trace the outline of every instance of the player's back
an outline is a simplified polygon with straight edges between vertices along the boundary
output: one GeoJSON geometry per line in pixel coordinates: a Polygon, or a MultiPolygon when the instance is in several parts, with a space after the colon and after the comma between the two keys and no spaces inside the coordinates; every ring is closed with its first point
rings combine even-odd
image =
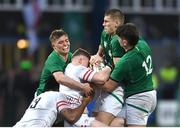
{"type": "Polygon", "coordinates": [[[144,57],[148,57],[146,56],[153,54],[150,52],[152,52],[149,46],[146,41],[140,38],[140,39],[135,47],[137,48],[137,50],[141,52],[141,54],[145,55],[144,56],[144,57]]]}
{"type": "Polygon", "coordinates": [[[125,69],[127,69],[126,78],[125,76],[126,85],[127,85],[125,89],[125,95],[128,96],[141,91],[148,91],[153,89],[152,78],[152,72],[153,68],[152,67],[152,63],[151,50],[147,43],[143,40],[142,40],[138,42],[134,49],[128,51],[123,57],[121,62],[125,63],[120,67],[123,67],[125,69]]]}
{"type": "Polygon", "coordinates": [[[50,91],[43,93],[38,96],[32,101],[30,105],[26,111],[24,115],[21,119],[15,126],[16,127],[37,127],[48,127],[52,126],[56,119],[57,115],[57,108],[58,102],[63,100],[63,98],[64,98],[62,94],[58,92],[57,92],[50,91]]]}

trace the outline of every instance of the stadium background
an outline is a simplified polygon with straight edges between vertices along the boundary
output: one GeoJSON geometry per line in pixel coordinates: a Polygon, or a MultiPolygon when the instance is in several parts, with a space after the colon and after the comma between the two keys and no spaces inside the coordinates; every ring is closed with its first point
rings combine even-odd
{"type": "Polygon", "coordinates": [[[180,0],[39,0],[35,1],[31,0],[0,0],[0,127],[13,126],[15,122],[19,120],[33,97],[35,89],[36,89],[43,62],[51,51],[52,50],[48,38],[51,31],[57,28],[63,28],[69,35],[71,43],[71,51],[73,52],[76,48],[81,47],[87,49],[92,54],[96,54],[100,40],[100,34],[102,30],[102,25],[104,13],[105,10],[111,8],[120,8],[125,14],[125,22],[132,22],[137,25],[142,35],[148,42],[153,51],[154,65],[153,80],[158,92],[158,104],[155,112],[150,117],[148,123],[149,126],[180,126],[180,78],[179,74],[180,68],[180,45],[179,41],[180,35],[180,0]]]}

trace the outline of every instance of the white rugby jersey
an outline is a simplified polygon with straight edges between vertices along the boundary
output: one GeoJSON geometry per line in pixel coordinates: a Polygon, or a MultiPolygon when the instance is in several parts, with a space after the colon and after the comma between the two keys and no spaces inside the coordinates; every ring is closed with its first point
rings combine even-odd
{"type": "MultiPolygon", "coordinates": [[[[79,82],[91,82],[92,78],[95,73],[96,72],[91,69],[80,65],[77,66],[76,64],[76,66],[71,63],[69,63],[66,68],[65,71],[65,75],[79,82]]],[[[82,96],[82,92],[68,87],[61,84],[60,83],[59,90],[59,91],[63,93],[71,96],[78,99],[82,96]]]]}
{"type": "Polygon", "coordinates": [[[41,94],[35,98],[34,99],[31,103],[27,110],[26,109],[25,113],[21,119],[14,127],[29,127],[33,126],[38,127],[48,127],[52,126],[56,119],[58,112],[59,114],[61,110],[65,108],[72,108],[72,106],[73,104],[69,102],[70,99],[66,96],[60,92],[48,91],[41,94]]]}

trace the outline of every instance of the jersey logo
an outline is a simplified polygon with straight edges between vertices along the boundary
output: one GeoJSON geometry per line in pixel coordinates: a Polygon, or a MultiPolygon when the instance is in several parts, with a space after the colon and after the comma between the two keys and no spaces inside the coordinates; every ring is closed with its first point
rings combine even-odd
{"type": "Polygon", "coordinates": [[[107,42],[105,40],[104,42],[104,46],[106,49],[107,45],[107,42]]]}
{"type": "Polygon", "coordinates": [[[112,59],[112,54],[110,49],[108,52],[108,54],[112,59]]]}

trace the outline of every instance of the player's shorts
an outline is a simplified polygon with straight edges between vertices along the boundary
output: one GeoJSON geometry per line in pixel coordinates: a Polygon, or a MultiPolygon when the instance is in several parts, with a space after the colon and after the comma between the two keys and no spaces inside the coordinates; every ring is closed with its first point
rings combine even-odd
{"type": "Polygon", "coordinates": [[[121,111],[123,104],[123,90],[119,85],[119,87],[115,89],[112,93],[104,92],[106,91],[101,91],[99,97],[97,98],[94,110],[94,112],[107,112],[113,114],[114,116],[118,116],[116,115],[121,111]]]}
{"type": "Polygon", "coordinates": [[[146,125],[147,123],[148,117],[154,110],[156,106],[157,102],[156,96],[156,92],[154,89],[153,91],[149,91],[133,95],[129,97],[125,100],[125,104],[122,110],[118,115],[120,117],[122,117],[126,119],[126,124],[137,125],[146,125]]]}
{"type": "Polygon", "coordinates": [[[42,120],[35,119],[37,120],[23,121],[18,122],[12,127],[16,128],[21,127],[21,128],[26,127],[50,127],[50,126],[46,121],[42,120]]]}
{"type": "Polygon", "coordinates": [[[66,121],[64,123],[64,127],[90,127],[91,126],[91,122],[96,119],[93,117],[88,117],[88,115],[86,114],[82,114],[82,115],[78,121],[72,125],[70,124],[66,121]]]}

